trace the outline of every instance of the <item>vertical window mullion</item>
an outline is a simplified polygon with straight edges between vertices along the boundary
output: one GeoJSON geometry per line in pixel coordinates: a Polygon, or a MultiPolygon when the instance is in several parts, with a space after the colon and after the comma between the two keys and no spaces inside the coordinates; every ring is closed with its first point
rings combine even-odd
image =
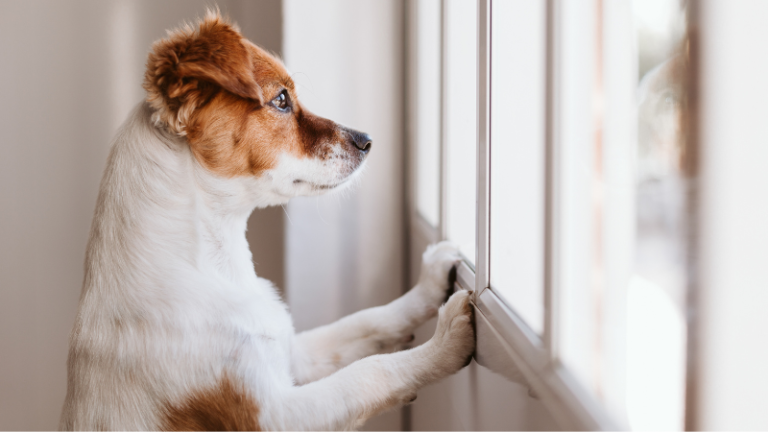
{"type": "Polygon", "coordinates": [[[448,45],[446,42],[448,30],[446,23],[446,16],[447,0],[440,0],[440,60],[441,64],[440,73],[440,189],[439,187],[440,197],[439,201],[440,209],[440,214],[439,231],[441,239],[448,239],[448,190],[447,186],[448,166],[448,146],[446,129],[447,125],[446,119],[447,113],[446,105],[448,101],[446,84],[448,71],[447,65],[448,53],[448,45]]]}
{"type": "Polygon", "coordinates": [[[491,110],[491,34],[491,16],[492,0],[479,0],[478,5],[478,90],[477,94],[478,100],[477,178],[476,255],[476,295],[480,295],[490,284],[490,194],[491,110]]]}
{"type": "Polygon", "coordinates": [[[559,311],[558,298],[558,232],[557,209],[558,193],[557,186],[559,182],[557,177],[558,165],[556,108],[557,98],[556,92],[557,84],[556,66],[557,17],[556,0],[548,0],[546,7],[546,74],[545,137],[546,141],[545,168],[545,189],[546,193],[545,204],[545,247],[544,251],[545,273],[544,277],[545,285],[545,323],[543,340],[551,362],[558,358],[557,349],[558,343],[557,336],[559,311]]]}

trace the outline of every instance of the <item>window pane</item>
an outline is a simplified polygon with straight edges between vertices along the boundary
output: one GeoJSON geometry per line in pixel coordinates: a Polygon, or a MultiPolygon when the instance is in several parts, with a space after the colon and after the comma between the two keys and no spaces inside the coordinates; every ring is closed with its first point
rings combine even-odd
{"type": "Polygon", "coordinates": [[[491,156],[491,234],[490,269],[491,285],[536,332],[542,333],[544,319],[545,133],[545,60],[546,56],[545,25],[545,2],[524,0],[494,0],[492,7],[492,39],[491,156]]]}
{"type": "Polygon", "coordinates": [[[569,371],[618,418],[627,419],[632,429],[679,429],[683,428],[686,330],[685,323],[686,251],[687,195],[690,183],[688,144],[683,133],[686,115],[685,81],[687,64],[685,13],[678,0],[651,0],[639,2],[604,2],[593,0],[559,2],[556,93],[558,182],[557,201],[559,314],[557,318],[559,358],[569,371]]]}
{"type": "MultiPolygon", "coordinates": [[[[597,394],[602,392],[599,369],[600,361],[600,304],[602,293],[602,266],[600,250],[598,194],[603,189],[597,169],[599,128],[598,101],[598,81],[595,76],[599,70],[597,49],[599,42],[598,2],[594,0],[574,0],[559,3],[560,7],[557,71],[559,88],[555,108],[559,120],[557,149],[560,166],[556,174],[560,179],[558,186],[559,253],[557,273],[561,314],[557,315],[560,345],[559,349],[561,360],[583,385],[597,394]]],[[[629,161],[625,161],[624,168],[629,169],[629,161]]]]}
{"type": "Polygon", "coordinates": [[[440,203],[440,126],[441,81],[440,77],[441,57],[441,11],[440,0],[421,0],[416,3],[417,22],[416,29],[416,53],[414,57],[416,74],[416,104],[414,125],[416,138],[416,200],[417,210],[425,220],[435,227],[439,225],[440,203]]]}
{"type": "Polygon", "coordinates": [[[446,157],[447,217],[446,225],[448,238],[459,244],[464,255],[471,262],[475,261],[476,179],[477,103],[477,2],[467,0],[446,0],[445,5],[445,58],[444,62],[445,98],[445,118],[444,137],[447,153],[446,157]]]}
{"type": "Polygon", "coordinates": [[[687,65],[685,12],[679,0],[655,0],[632,3],[638,46],[638,128],[635,173],[635,247],[633,276],[627,292],[628,334],[627,343],[628,365],[627,376],[628,418],[632,429],[682,430],[684,426],[686,319],[686,236],[687,228],[686,201],[690,174],[688,170],[690,157],[683,132],[686,115],[685,79],[687,65]]]}

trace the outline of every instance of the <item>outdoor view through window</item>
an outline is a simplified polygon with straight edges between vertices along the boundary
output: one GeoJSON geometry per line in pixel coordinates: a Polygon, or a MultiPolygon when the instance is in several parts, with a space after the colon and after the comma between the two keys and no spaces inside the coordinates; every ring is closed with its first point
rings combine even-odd
{"type": "Polygon", "coordinates": [[[685,7],[682,0],[644,0],[633,2],[638,52],[638,121],[635,175],[636,234],[634,260],[634,274],[627,293],[628,309],[627,395],[628,419],[633,429],[684,429],[687,265],[688,197],[692,164],[690,148],[685,136],[687,113],[686,85],[688,56],[685,7]]]}

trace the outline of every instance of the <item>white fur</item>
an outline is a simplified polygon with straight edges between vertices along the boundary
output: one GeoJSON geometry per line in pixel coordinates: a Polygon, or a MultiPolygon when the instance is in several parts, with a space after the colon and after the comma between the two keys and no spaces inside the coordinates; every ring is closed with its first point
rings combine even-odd
{"type": "Polygon", "coordinates": [[[330,325],[295,336],[290,316],[270,282],[256,276],[244,233],[248,216],[255,207],[284,203],[289,197],[320,192],[305,184],[294,184],[297,175],[308,182],[326,185],[350,179],[346,167],[324,165],[318,161],[284,157],[277,168],[257,178],[219,178],[196,162],[184,138],[167,133],[151,124],[151,109],[143,103],[135,109],[116,137],[101,186],[86,258],[86,275],[75,326],[71,337],[68,389],[60,426],[64,429],[159,429],[164,403],[179,404],[194,391],[214,387],[225,370],[246,387],[259,406],[258,422],[263,429],[350,429],[378,411],[408,401],[419,387],[458,371],[473,350],[473,335],[466,309],[468,294],[456,293],[442,310],[436,334],[428,343],[407,351],[370,356],[400,345],[418,325],[434,315],[445,297],[448,270],[459,258],[455,247],[444,242],[426,251],[420,283],[404,296],[387,305],[359,312],[330,325]]]}

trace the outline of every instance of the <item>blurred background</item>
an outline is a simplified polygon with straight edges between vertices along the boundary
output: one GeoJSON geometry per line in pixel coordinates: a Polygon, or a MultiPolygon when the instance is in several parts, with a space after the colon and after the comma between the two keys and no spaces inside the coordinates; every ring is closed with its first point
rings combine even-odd
{"type": "MultiPolygon", "coordinates": [[[[376,142],[360,186],[346,194],[296,199],[284,207],[255,210],[247,231],[257,275],[273,280],[291,309],[297,332],[325,324],[360,309],[386,303],[406,291],[418,278],[421,251],[431,242],[447,238],[460,244],[467,276],[456,284],[477,291],[478,360],[457,375],[422,390],[414,405],[370,419],[365,430],[768,429],[768,350],[761,341],[768,330],[768,194],[768,49],[768,3],[762,0],[320,0],[0,0],[0,429],[37,430],[56,429],[66,389],[66,356],[82,283],[85,246],[111,138],[132,108],[143,99],[144,62],[152,43],[183,22],[203,16],[207,8],[216,7],[238,24],[244,36],[283,59],[297,84],[302,102],[313,112],[371,134],[376,142]]],[[[430,338],[434,320],[417,333],[417,344],[430,338]]]]}

